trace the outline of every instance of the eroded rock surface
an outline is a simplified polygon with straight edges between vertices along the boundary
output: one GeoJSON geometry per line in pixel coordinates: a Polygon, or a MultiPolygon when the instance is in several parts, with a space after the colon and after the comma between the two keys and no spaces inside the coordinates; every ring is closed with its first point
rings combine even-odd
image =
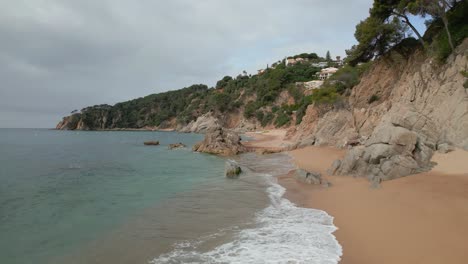
{"type": "Polygon", "coordinates": [[[246,146],[242,145],[240,136],[236,133],[222,128],[223,127],[216,127],[206,132],[204,140],[194,145],[193,150],[199,152],[221,155],[226,156],[236,155],[243,152],[247,151],[246,146]]]}
{"type": "Polygon", "coordinates": [[[340,165],[335,164],[329,171],[335,174],[349,174],[369,177],[374,183],[420,172],[431,168],[430,160],[435,150],[446,152],[456,147],[468,150],[468,90],[463,87],[466,78],[459,72],[468,69],[467,52],[468,40],[465,40],[447,60],[442,66],[419,50],[415,50],[412,55],[404,58],[395,53],[378,60],[362,78],[359,84],[352,89],[350,97],[338,107],[334,106],[329,110],[324,112],[318,104],[309,106],[301,124],[287,135],[290,139],[299,142],[297,146],[316,145],[329,145],[350,148],[340,165]],[[379,96],[377,101],[369,103],[369,99],[374,95],[379,96]]]}

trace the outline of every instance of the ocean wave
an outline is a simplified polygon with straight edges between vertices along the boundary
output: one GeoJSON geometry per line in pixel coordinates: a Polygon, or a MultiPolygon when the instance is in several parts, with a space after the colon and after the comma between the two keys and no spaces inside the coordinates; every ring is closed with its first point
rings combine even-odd
{"type": "Polygon", "coordinates": [[[172,251],[162,255],[150,262],[151,264],[204,263],[218,264],[225,263],[239,264],[260,263],[315,264],[338,264],[343,250],[332,233],[338,229],[333,225],[333,217],[320,210],[299,207],[283,197],[285,189],[277,183],[275,177],[263,174],[269,179],[271,184],[267,191],[270,197],[271,205],[257,213],[256,217],[257,227],[241,230],[236,234],[233,241],[223,244],[207,252],[198,252],[195,247],[187,246],[187,242],[182,246],[178,246],[172,251]]]}

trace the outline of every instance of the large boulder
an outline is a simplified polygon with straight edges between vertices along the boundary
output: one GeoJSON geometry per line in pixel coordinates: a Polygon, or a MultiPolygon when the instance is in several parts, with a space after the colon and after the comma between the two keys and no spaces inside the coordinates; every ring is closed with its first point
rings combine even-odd
{"type": "Polygon", "coordinates": [[[227,130],[226,130],[221,127],[217,127],[212,129],[211,129],[205,133],[205,137],[203,141],[199,142],[193,146],[193,150],[197,152],[201,152],[226,156],[236,155],[243,152],[247,151],[246,147],[241,143],[241,137],[237,133],[227,130]]]}
{"type": "Polygon", "coordinates": [[[430,160],[434,151],[425,144],[426,137],[422,137],[418,134],[404,127],[395,126],[391,123],[386,123],[379,126],[372,135],[366,142],[364,146],[355,147],[348,151],[341,163],[342,164],[335,163],[330,170],[338,174],[348,174],[362,176],[367,176],[372,182],[379,182],[383,180],[388,180],[417,173],[431,168],[432,164],[430,160]]]}
{"type": "Polygon", "coordinates": [[[234,161],[232,160],[227,160],[225,164],[225,176],[228,178],[238,178],[242,171],[241,167],[234,161]]]}

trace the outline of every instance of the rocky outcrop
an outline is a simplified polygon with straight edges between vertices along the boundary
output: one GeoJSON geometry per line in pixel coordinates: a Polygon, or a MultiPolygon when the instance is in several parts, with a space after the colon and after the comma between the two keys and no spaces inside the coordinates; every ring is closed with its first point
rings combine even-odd
{"type": "Polygon", "coordinates": [[[338,174],[366,176],[373,181],[388,180],[416,173],[430,169],[432,165],[430,161],[433,151],[431,147],[427,146],[428,142],[425,138],[405,127],[386,123],[379,126],[364,146],[355,147],[348,152],[342,162],[337,168],[333,168],[338,174]]]}
{"type": "Polygon", "coordinates": [[[204,140],[194,145],[193,150],[197,152],[201,152],[220,155],[227,156],[235,155],[247,151],[246,147],[242,145],[240,136],[235,132],[224,129],[221,127],[217,127],[211,129],[206,132],[204,140]]]}
{"type": "Polygon", "coordinates": [[[179,130],[179,132],[188,133],[206,133],[207,131],[220,126],[220,122],[219,122],[218,118],[215,117],[212,112],[209,112],[205,114],[200,116],[194,121],[192,121],[187,125],[179,130]]]}
{"type": "Polygon", "coordinates": [[[419,50],[415,50],[411,56],[404,57],[397,53],[393,52],[376,61],[369,71],[353,89],[350,96],[344,103],[344,107],[333,107],[324,113],[322,106],[309,106],[301,124],[287,135],[298,142],[299,146],[324,144],[351,148],[341,163],[328,170],[337,174],[349,174],[367,176],[377,182],[420,172],[431,167],[430,159],[434,151],[439,150],[443,152],[448,151],[453,147],[468,149],[468,90],[463,87],[465,78],[460,72],[468,70],[467,54],[468,40],[465,40],[447,60],[446,64],[440,65],[419,50]],[[374,95],[379,99],[372,102],[368,100],[374,95]]]}
{"type": "Polygon", "coordinates": [[[232,160],[227,160],[225,164],[225,176],[228,178],[235,179],[233,178],[238,178],[242,171],[241,167],[234,161],[232,160]]]}

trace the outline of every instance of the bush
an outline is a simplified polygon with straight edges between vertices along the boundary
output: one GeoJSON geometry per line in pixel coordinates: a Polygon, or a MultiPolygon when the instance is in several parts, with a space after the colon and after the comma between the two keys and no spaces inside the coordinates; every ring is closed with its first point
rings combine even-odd
{"type": "Polygon", "coordinates": [[[270,112],[269,112],[265,115],[264,115],[263,119],[261,121],[261,125],[264,127],[271,123],[272,119],[273,121],[274,115],[270,112]]]}
{"type": "Polygon", "coordinates": [[[262,110],[258,110],[255,114],[256,119],[261,122],[263,120],[264,116],[264,114],[262,110]]]}
{"type": "Polygon", "coordinates": [[[374,94],[369,98],[368,103],[370,104],[374,102],[379,100],[380,98],[378,95],[374,94]]]}
{"type": "Polygon", "coordinates": [[[315,90],[310,97],[310,101],[313,102],[321,103],[326,104],[330,104],[334,103],[340,99],[340,97],[338,93],[337,92],[335,87],[325,87],[327,88],[323,88],[315,90]]]}
{"type": "Polygon", "coordinates": [[[275,121],[275,126],[277,127],[281,127],[287,124],[291,121],[291,117],[284,111],[280,112],[279,112],[277,117],[275,121]]]}
{"type": "Polygon", "coordinates": [[[246,118],[250,118],[254,116],[256,109],[258,108],[256,102],[252,102],[254,101],[247,103],[246,107],[245,105],[244,115],[246,118]]]}

